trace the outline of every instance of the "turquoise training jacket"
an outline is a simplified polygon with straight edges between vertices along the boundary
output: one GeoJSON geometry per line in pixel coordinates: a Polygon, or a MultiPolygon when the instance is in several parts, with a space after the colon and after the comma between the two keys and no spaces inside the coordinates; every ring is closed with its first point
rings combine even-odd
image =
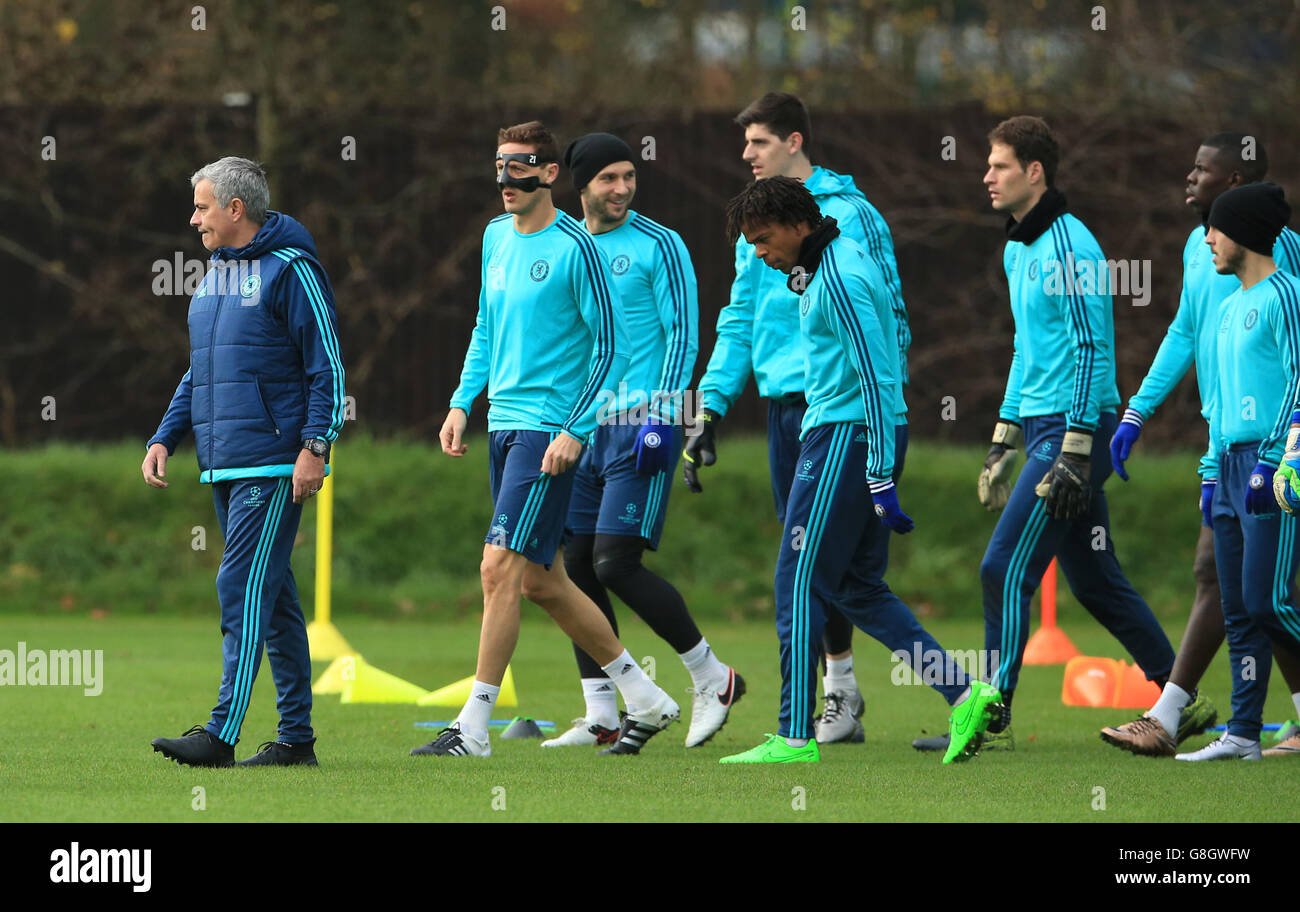
{"type": "Polygon", "coordinates": [[[817,426],[842,423],[865,424],[868,448],[866,479],[871,485],[892,482],[896,417],[899,406],[898,354],[895,334],[881,325],[880,313],[892,314],[887,283],[862,248],[850,238],[840,235],[828,244],[803,294],[797,300],[805,363],[807,408],[801,427],[801,439],[817,426]]]}
{"type": "Polygon", "coordinates": [[[1219,369],[1211,421],[1211,442],[1221,451],[1234,444],[1259,442],[1258,459],[1279,466],[1292,413],[1300,402],[1300,279],[1279,270],[1247,290],[1240,288],[1223,301],[1216,338],[1216,356],[1219,369]]]}
{"type": "MultiPolygon", "coordinates": [[[[1183,251],[1183,284],[1177,312],[1136,395],[1130,399],[1128,407],[1138,412],[1144,421],[1149,419],[1181,380],[1191,365],[1195,364],[1199,395],[1202,403],[1201,414],[1209,425],[1217,379],[1216,354],[1217,342],[1216,333],[1221,306],[1228,296],[1242,286],[1234,274],[1220,275],[1215,269],[1212,252],[1205,241],[1206,227],[1202,224],[1191,230],[1183,251]]],[[[1278,268],[1300,276],[1300,237],[1285,227],[1275,246],[1273,255],[1278,268]]],[[[1218,479],[1218,449],[1212,441],[1200,461],[1198,472],[1203,479],[1218,479]]]]}
{"type": "Polygon", "coordinates": [[[633,210],[618,228],[591,236],[610,265],[612,281],[622,299],[632,350],[624,381],[626,388],[610,400],[605,412],[620,413],[643,410],[648,405],[658,417],[672,424],[681,417],[683,391],[689,387],[698,353],[698,286],[690,255],[678,233],[633,210]]]}
{"type": "Polygon", "coordinates": [[[510,213],[494,218],[484,231],[479,306],[458,387],[449,404],[469,412],[474,400],[487,386],[489,430],[561,431],[586,445],[596,426],[603,390],[616,390],[629,364],[631,350],[622,302],[610,278],[608,265],[585,226],[560,210],[553,222],[541,231],[523,235],[514,228],[510,213]]]}
{"type": "Polygon", "coordinates": [[[1013,357],[999,418],[1018,422],[1025,418],[1065,414],[1069,429],[1093,432],[1103,410],[1112,410],[1120,403],[1115,376],[1113,315],[1109,275],[1104,254],[1090,231],[1066,209],[1065,196],[1050,188],[1020,224],[1008,219],[1008,238],[1003,257],[1015,327],[1013,357]]]}
{"type": "MultiPolygon", "coordinates": [[[[735,277],[731,289],[730,303],[718,314],[716,343],[699,386],[702,406],[724,415],[743,392],[752,372],[761,396],[772,398],[805,392],[804,358],[793,343],[799,336],[798,315],[783,273],[770,269],[754,256],[754,248],[741,236],[735,245],[735,277]]],[[[903,383],[907,382],[906,356],[912,340],[895,258],[892,236],[882,216],[858,189],[851,178],[817,166],[805,183],[824,216],[835,218],[842,233],[856,242],[870,256],[884,277],[895,319],[895,341],[899,356],[903,383]]]]}

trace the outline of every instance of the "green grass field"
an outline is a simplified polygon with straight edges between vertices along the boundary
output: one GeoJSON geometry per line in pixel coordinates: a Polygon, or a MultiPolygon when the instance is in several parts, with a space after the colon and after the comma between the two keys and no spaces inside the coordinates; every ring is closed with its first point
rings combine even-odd
{"type": "MultiPolygon", "coordinates": [[[[826,746],[821,764],[778,767],[720,767],[717,758],[752,746],[775,725],[779,684],[774,633],[767,622],[713,620],[702,625],[720,656],[743,672],[751,688],[720,735],[702,748],[684,750],[685,723],[655,738],[639,757],[601,757],[586,749],[543,751],[536,741],[493,740],[492,758],[447,760],[408,757],[409,749],[433,737],[413,722],[453,717],[456,710],[399,705],[342,705],[336,695],[316,698],[319,769],[206,770],[177,766],[151,751],[150,738],[175,735],[207,717],[219,677],[219,635],[214,606],[211,618],[0,616],[0,648],[104,650],[103,692],[93,698],[74,687],[5,687],[0,693],[6,727],[0,777],[0,821],[47,821],[1261,821],[1289,819],[1297,765],[1285,758],[1257,763],[1186,764],[1135,757],[1106,746],[1096,735],[1100,726],[1129,720],[1134,711],[1067,708],[1060,704],[1061,667],[1027,668],[1016,694],[1015,752],[987,752],[966,765],[941,766],[937,755],[914,752],[911,738],[944,729],[946,706],[928,687],[891,685],[889,657],[880,646],[858,635],[858,676],[867,699],[866,744],[826,746]],[[205,810],[194,810],[196,788],[202,788],[205,810]],[[1099,788],[1104,789],[1105,810],[1094,810],[1099,788]]],[[[368,619],[340,614],[335,619],[354,647],[376,666],[432,689],[472,672],[478,622],[368,619]]],[[[497,711],[499,718],[521,713],[566,724],[583,709],[569,645],[550,623],[528,608],[514,667],[521,707],[497,711]]],[[[624,610],[624,639],[635,657],[654,656],[658,679],[689,711],[688,676],[667,647],[624,610]]],[[[274,735],[274,692],[264,660],[237,757],[242,759],[274,735]]],[[[927,622],[948,649],[976,649],[983,641],[979,621],[938,619],[927,622]]],[[[1083,652],[1119,657],[1118,648],[1094,623],[1065,624],[1083,652]]],[[[1208,673],[1204,690],[1227,716],[1226,654],[1208,673]]],[[[1293,715],[1289,697],[1275,674],[1265,715],[1272,722],[1293,715]]]]}

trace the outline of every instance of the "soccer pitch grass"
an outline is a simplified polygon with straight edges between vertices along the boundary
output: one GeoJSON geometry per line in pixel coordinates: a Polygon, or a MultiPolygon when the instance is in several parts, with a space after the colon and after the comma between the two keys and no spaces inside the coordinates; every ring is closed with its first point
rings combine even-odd
{"type": "MultiPolygon", "coordinates": [[[[624,641],[637,658],[654,656],[658,681],[681,703],[684,722],[655,737],[638,757],[601,757],[590,749],[542,750],[538,741],[494,739],[491,759],[409,757],[407,751],[434,736],[415,721],[452,718],[457,709],[403,705],[342,705],[337,696],[317,697],[314,714],[321,767],[211,770],[177,766],[151,750],[151,738],[176,735],[207,718],[219,679],[219,633],[213,619],[0,617],[0,649],[103,649],[103,692],[93,697],[72,686],[5,686],[0,691],[6,738],[0,768],[0,820],[11,821],[1138,821],[1287,821],[1298,761],[1270,757],[1258,763],[1189,764],[1131,756],[1101,742],[1098,728],[1130,720],[1136,711],[1068,708],[1060,705],[1061,666],[1025,668],[1015,700],[1015,752],[986,752],[969,763],[942,766],[938,754],[920,754],[909,746],[914,736],[946,730],[947,707],[929,687],[892,685],[889,654],[861,633],[856,636],[857,672],[866,700],[866,744],[824,746],[820,765],[719,766],[718,758],[751,747],[775,727],[779,686],[776,637],[769,623],[714,621],[703,626],[719,655],[742,673],[750,688],[721,733],[702,748],[682,748],[690,708],[689,679],[676,656],[627,610],[620,613],[624,641]],[[195,810],[196,787],[201,787],[205,810],[195,810]]],[[[478,622],[381,621],[343,616],[337,621],[352,645],[377,667],[432,689],[472,673],[478,622]]],[[[555,721],[560,731],[583,709],[570,646],[558,630],[529,605],[513,666],[521,706],[498,710],[497,719],[519,714],[555,721]]],[[[264,658],[237,756],[241,760],[274,735],[274,690],[264,658]]],[[[1084,653],[1120,657],[1118,646],[1083,614],[1063,617],[1062,624],[1084,653]]],[[[970,619],[927,621],[941,643],[954,651],[982,646],[982,626],[970,619]]],[[[1209,672],[1203,687],[1226,721],[1229,709],[1226,649],[1209,672]]],[[[1295,714],[1284,685],[1274,674],[1265,721],[1280,721],[1295,714]]],[[[1208,735],[1190,739],[1184,749],[1207,743],[1208,735]]],[[[1168,631],[1176,644],[1182,625],[1168,631]]]]}

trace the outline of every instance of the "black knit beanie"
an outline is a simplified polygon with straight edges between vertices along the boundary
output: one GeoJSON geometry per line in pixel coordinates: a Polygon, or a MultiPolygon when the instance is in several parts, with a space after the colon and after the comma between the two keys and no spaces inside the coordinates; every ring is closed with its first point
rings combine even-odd
{"type": "Polygon", "coordinates": [[[591,133],[574,140],[566,149],[563,158],[563,164],[571,170],[575,190],[581,191],[595,175],[611,164],[622,161],[634,161],[632,150],[622,139],[607,133],[591,133]]]}
{"type": "Polygon", "coordinates": [[[1276,240],[1289,220],[1291,211],[1281,188],[1270,181],[1243,185],[1227,191],[1218,196],[1212,206],[1208,221],[1209,226],[1215,228],[1230,239],[1248,249],[1265,256],[1272,256],[1276,240]]]}

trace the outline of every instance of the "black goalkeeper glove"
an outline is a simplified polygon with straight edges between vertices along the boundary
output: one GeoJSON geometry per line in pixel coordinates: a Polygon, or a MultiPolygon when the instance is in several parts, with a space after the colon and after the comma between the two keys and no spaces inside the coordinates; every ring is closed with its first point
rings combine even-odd
{"type": "Polygon", "coordinates": [[[1060,453],[1047,473],[1035,488],[1036,495],[1045,499],[1045,508],[1049,516],[1056,519],[1075,520],[1087,511],[1091,500],[1090,477],[1090,456],[1092,444],[1092,433],[1077,431],[1066,431],[1060,453]]]}
{"type": "Polygon", "coordinates": [[[683,473],[686,484],[692,492],[701,493],[703,489],[698,478],[698,468],[706,466],[712,466],[716,461],[715,427],[722,419],[721,415],[715,411],[706,408],[694,417],[694,434],[688,437],[683,453],[683,473]]]}

